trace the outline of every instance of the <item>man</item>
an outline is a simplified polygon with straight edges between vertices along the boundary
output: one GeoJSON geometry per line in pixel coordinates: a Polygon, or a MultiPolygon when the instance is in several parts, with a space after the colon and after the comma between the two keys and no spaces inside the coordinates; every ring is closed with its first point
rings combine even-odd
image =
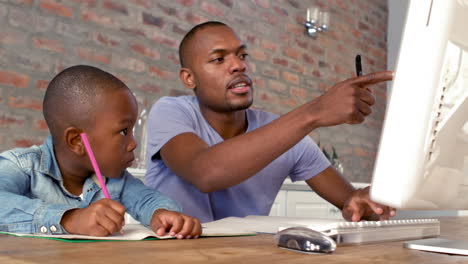
{"type": "Polygon", "coordinates": [[[307,135],[316,128],[347,123],[361,123],[370,112],[375,100],[367,86],[392,79],[392,72],[380,72],[350,79],[331,87],[327,93],[297,108],[281,117],[261,111],[249,109],[253,101],[253,86],[249,71],[247,48],[231,28],[222,23],[211,21],[196,26],[184,37],[179,48],[181,65],[180,78],[185,86],[194,91],[195,96],[167,97],[160,99],[152,108],[148,121],[148,167],[146,177],[146,184],[161,191],[181,204],[185,213],[206,222],[230,216],[267,215],[284,179],[289,176],[293,181],[304,180],[317,193],[343,211],[343,215],[347,220],[358,221],[363,217],[368,218],[374,213],[385,219],[396,214],[393,209],[374,203],[369,199],[369,189],[356,190],[333,168],[317,146],[307,135]]]}

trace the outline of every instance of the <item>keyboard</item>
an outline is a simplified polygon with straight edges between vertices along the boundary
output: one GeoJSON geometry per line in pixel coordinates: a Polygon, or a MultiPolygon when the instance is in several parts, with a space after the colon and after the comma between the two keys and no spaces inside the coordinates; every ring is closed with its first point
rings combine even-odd
{"type": "Polygon", "coordinates": [[[321,232],[333,238],[339,244],[356,244],[371,243],[385,241],[408,240],[436,237],[440,235],[440,224],[438,219],[419,219],[395,220],[348,222],[343,220],[302,217],[270,216],[264,216],[250,215],[245,217],[229,217],[203,224],[203,228],[220,228],[235,231],[247,231],[259,233],[276,234],[277,232],[290,227],[304,227],[321,232]]]}
{"type": "Polygon", "coordinates": [[[328,225],[320,231],[334,239],[339,244],[361,244],[388,241],[406,240],[415,239],[435,237],[440,236],[440,222],[436,219],[409,219],[407,220],[396,220],[374,221],[348,222],[339,222],[328,225]]]}

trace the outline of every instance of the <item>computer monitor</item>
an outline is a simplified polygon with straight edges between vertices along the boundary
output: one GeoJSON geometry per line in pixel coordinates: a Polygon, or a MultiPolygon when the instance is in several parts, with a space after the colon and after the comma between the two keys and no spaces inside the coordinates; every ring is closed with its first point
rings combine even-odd
{"type": "Polygon", "coordinates": [[[468,32],[465,28],[468,24],[468,0],[412,0],[409,5],[393,82],[391,90],[371,185],[371,200],[400,209],[432,210],[468,209],[468,52],[468,32]]]}

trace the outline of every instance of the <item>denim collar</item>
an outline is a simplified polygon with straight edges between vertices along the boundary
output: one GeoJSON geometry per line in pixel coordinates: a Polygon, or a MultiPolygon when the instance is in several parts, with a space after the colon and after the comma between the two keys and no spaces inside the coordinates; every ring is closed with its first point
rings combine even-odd
{"type": "Polygon", "coordinates": [[[48,136],[45,141],[43,145],[41,147],[42,155],[41,153],[40,167],[39,167],[41,172],[53,178],[58,181],[62,181],[62,178],[59,166],[58,165],[55,154],[53,145],[52,138],[51,136],[48,136]]]}

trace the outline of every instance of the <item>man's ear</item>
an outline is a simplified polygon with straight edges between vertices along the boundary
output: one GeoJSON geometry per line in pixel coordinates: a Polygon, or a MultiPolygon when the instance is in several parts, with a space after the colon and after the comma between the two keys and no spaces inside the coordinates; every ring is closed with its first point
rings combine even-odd
{"type": "Polygon", "coordinates": [[[82,130],[75,127],[69,127],[64,130],[64,136],[66,147],[71,151],[80,156],[85,155],[86,155],[86,151],[80,135],[81,132],[82,134],[82,130]]]}
{"type": "Polygon", "coordinates": [[[179,72],[179,76],[182,82],[187,88],[192,89],[192,90],[196,88],[195,79],[193,72],[190,69],[186,68],[181,68],[179,72]]]}

